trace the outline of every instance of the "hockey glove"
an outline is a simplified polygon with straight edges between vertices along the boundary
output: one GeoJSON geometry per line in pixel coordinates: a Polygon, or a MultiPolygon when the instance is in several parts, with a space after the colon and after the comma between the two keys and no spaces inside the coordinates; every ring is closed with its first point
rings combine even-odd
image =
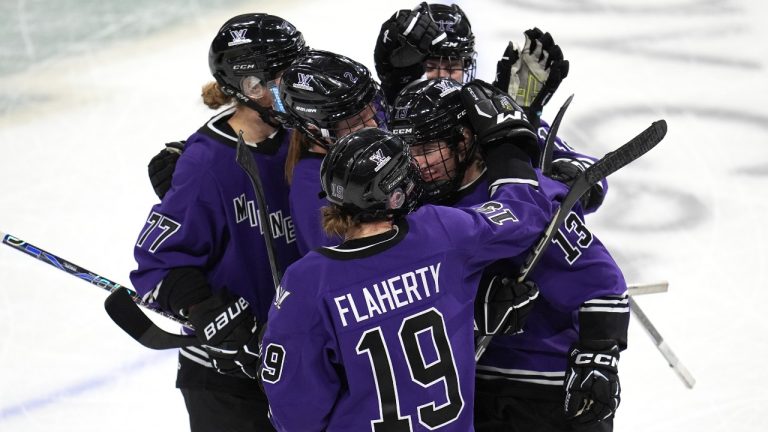
{"type": "Polygon", "coordinates": [[[503,144],[511,144],[522,150],[531,160],[539,160],[539,147],[534,129],[521,108],[509,95],[481,80],[475,80],[464,85],[461,91],[462,104],[468,109],[468,118],[477,137],[480,149],[486,152],[491,148],[503,144]]]}
{"type": "Polygon", "coordinates": [[[177,161],[183,150],[186,142],[183,139],[182,141],[166,143],[166,147],[151,159],[148,165],[148,172],[151,184],[157,196],[162,200],[164,196],[170,188],[173,174],[177,161]]]}
{"type": "Polygon", "coordinates": [[[408,67],[422,62],[428,55],[432,46],[440,42],[446,38],[446,34],[440,31],[439,27],[431,17],[426,3],[423,2],[413,10],[399,10],[389,20],[383,24],[375,49],[374,56],[396,68],[408,67]]]}
{"type": "Polygon", "coordinates": [[[569,365],[565,377],[565,398],[564,407],[566,417],[576,424],[586,425],[605,420],[613,416],[620,403],[620,386],[618,374],[619,349],[615,341],[609,340],[585,341],[572,347],[569,356],[569,365]]]}
{"type": "MultiPolygon", "coordinates": [[[[580,159],[556,159],[552,164],[551,178],[568,185],[570,187],[577,177],[592,164],[580,159]]],[[[605,191],[601,183],[597,182],[579,198],[583,211],[589,213],[596,211],[604,201],[605,191]]]]}
{"type": "Polygon", "coordinates": [[[190,323],[195,327],[197,336],[209,357],[214,368],[220,373],[245,378],[256,379],[259,365],[258,324],[251,312],[249,303],[243,297],[235,298],[225,293],[217,293],[202,302],[190,307],[189,316],[190,323]]]}
{"type": "Polygon", "coordinates": [[[395,13],[390,19],[383,23],[375,45],[374,60],[377,72],[387,99],[390,103],[405,85],[421,77],[425,72],[423,62],[426,58],[431,46],[439,43],[446,38],[445,33],[440,31],[439,27],[430,16],[426,3],[423,3],[413,10],[402,9],[395,13]]]}
{"type": "Polygon", "coordinates": [[[521,331],[529,314],[532,309],[539,294],[539,290],[533,281],[526,281],[522,283],[518,283],[512,278],[496,274],[484,274],[479,287],[475,302],[475,318],[480,335],[512,335],[521,331]]]}
{"type": "Polygon", "coordinates": [[[555,44],[551,35],[536,28],[525,31],[525,43],[521,51],[515,43],[510,42],[504,52],[502,59],[497,62],[497,68],[495,86],[515,97],[516,102],[524,108],[533,122],[540,117],[543,108],[568,74],[569,70],[569,62],[563,58],[563,53],[559,46],[555,44]]]}

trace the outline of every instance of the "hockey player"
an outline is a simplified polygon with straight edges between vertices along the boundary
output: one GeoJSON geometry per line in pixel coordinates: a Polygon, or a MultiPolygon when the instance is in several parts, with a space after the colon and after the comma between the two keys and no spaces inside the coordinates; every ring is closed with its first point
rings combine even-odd
{"type": "Polygon", "coordinates": [[[285,71],[281,79],[279,104],[300,126],[292,131],[286,170],[286,175],[291,185],[290,198],[291,213],[297,230],[298,248],[303,255],[316,247],[338,244],[339,239],[325,234],[320,223],[320,209],[326,201],[318,196],[320,189],[319,179],[320,163],[326,152],[326,148],[333,145],[337,139],[364,127],[374,127],[387,128],[387,108],[378,84],[364,65],[344,56],[326,51],[310,50],[285,71]]]}
{"type": "MultiPolygon", "coordinates": [[[[377,72],[390,105],[398,92],[411,82],[422,77],[430,78],[445,77],[461,82],[468,82],[475,78],[476,62],[475,39],[468,16],[456,5],[428,4],[423,2],[413,10],[401,9],[383,23],[375,46],[374,57],[377,72]]],[[[550,129],[549,125],[540,119],[543,108],[568,74],[569,62],[564,59],[562,51],[550,34],[534,28],[524,32],[525,42],[522,48],[510,41],[504,52],[502,59],[498,61],[494,85],[513,97],[520,106],[524,108],[530,120],[536,127],[542,146],[550,129]]],[[[571,182],[580,172],[593,163],[594,159],[583,155],[574,157],[572,148],[556,137],[552,177],[566,183],[571,182]]],[[[586,212],[593,212],[601,205],[607,191],[607,182],[603,181],[596,185],[581,198],[586,212]]]]}
{"type": "MultiPolygon", "coordinates": [[[[523,253],[538,237],[551,216],[552,203],[535,189],[536,177],[529,160],[537,151],[533,129],[515,105],[507,105],[495,113],[507,117],[501,124],[478,115],[471,116],[489,161],[488,177],[500,184],[490,201],[470,209],[424,206],[410,214],[416,205],[419,175],[402,140],[380,129],[366,128],[339,139],[321,165],[321,183],[329,203],[323,214],[324,228],[345,238],[339,246],[313,250],[287,269],[271,312],[264,337],[262,377],[274,424],[279,431],[337,430],[471,431],[475,364],[472,347],[472,304],[483,266],[509,254],[523,253]]],[[[489,101],[480,96],[476,102],[481,107],[489,101]]]]}
{"type": "MultiPolygon", "coordinates": [[[[553,240],[556,245],[549,245],[530,277],[540,287],[540,294],[529,315],[522,334],[511,336],[496,336],[478,364],[475,406],[475,431],[568,431],[583,427],[588,431],[612,431],[612,417],[619,403],[620,391],[617,368],[620,351],[626,348],[629,311],[625,282],[620,270],[606,249],[584,224],[583,210],[577,204],[553,240]]],[[[474,107],[465,107],[459,95],[460,84],[451,80],[439,79],[417,82],[404,89],[395,102],[391,130],[409,144],[423,179],[425,199],[444,205],[467,207],[486,202],[488,186],[497,184],[492,175],[493,161],[479,156],[475,150],[475,136],[482,142],[484,133],[468,121],[474,107]]],[[[489,316],[486,301],[503,292],[503,288],[490,286],[476,302],[478,328],[484,334],[492,334],[495,328],[487,325],[489,316]]],[[[513,280],[527,255],[523,254],[503,262],[495,263],[496,281],[513,280]]],[[[540,190],[551,199],[559,201],[567,192],[566,185],[543,176],[536,170],[540,190]]],[[[472,89],[495,100],[498,105],[509,104],[508,96],[491,86],[472,83],[472,89]]],[[[485,279],[492,283],[492,274],[485,279]]]]}
{"type": "Polygon", "coordinates": [[[263,235],[272,235],[279,263],[286,266],[298,258],[293,227],[288,208],[288,187],[284,179],[284,167],[287,150],[287,133],[272,108],[272,89],[276,88],[280,73],[306,49],[303,37],[288,21],[273,15],[253,13],[233,17],[222,26],[210,44],[209,67],[215,81],[203,88],[203,102],[213,110],[226,106],[186,140],[185,150],[178,159],[170,187],[160,203],[152,207],[133,251],[139,268],[130,274],[132,282],[145,301],[188,321],[194,326],[200,345],[181,349],[176,384],[185,399],[192,432],[249,431],[273,430],[267,416],[267,402],[255,379],[259,363],[257,334],[265,322],[275,291],[263,235]],[[235,163],[235,148],[240,130],[259,168],[270,213],[267,222],[257,218],[255,196],[248,178],[235,163]]]}

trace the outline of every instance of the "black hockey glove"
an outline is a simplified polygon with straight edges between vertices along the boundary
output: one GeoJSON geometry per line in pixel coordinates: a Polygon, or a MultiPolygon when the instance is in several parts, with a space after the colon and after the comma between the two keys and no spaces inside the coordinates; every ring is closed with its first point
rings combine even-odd
{"type": "Polygon", "coordinates": [[[426,72],[423,63],[430,51],[431,46],[445,40],[446,34],[440,31],[439,26],[434,21],[429,13],[426,3],[422,3],[413,10],[403,9],[395,13],[390,19],[383,23],[378,36],[374,52],[374,61],[387,101],[392,102],[401,89],[407,84],[421,77],[426,72]]]}
{"type": "Polygon", "coordinates": [[[218,293],[201,302],[189,308],[189,321],[195,328],[197,336],[216,370],[220,373],[245,378],[256,379],[259,365],[259,351],[258,324],[251,312],[249,303],[241,297],[235,298],[225,293],[218,293]]]}
{"type": "MultiPolygon", "coordinates": [[[[552,164],[551,178],[566,184],[570,187],[578,176],[591,165],[580,159],[556,159],[552,164]]],[[[594,212],[600,207],[604,200],[605,194],[602,184],[598,182],[585,192],[580,198],[580,202],[583,210],[588,213],[594,212]]]]}
{"type": "Polygon", "coordinates": [[[497,63],[495,86],[515,97],[516,102],[524,108],[533,122],[537,122],[543,108],[568,74],[569,70],[569,62],[564,59],[561,48],[555,44],[551,35],[536,28],[525,31],[525,43],[521,51],[515,43],[510,41],[501,59],[497,63]]]}
{"type": "Polygon", "coordinates": [[[446,38],[446,34],[440,31],[438,24],[432,19],[426,3],[423,2],[413,10],[402,9],[397,12],[386,22],[382,26],[375,49],[374,56],[395,68],[408,67],[423,62],[429,53],[432,46],[440,42],[446,38]]]}
{"type": "Polygon", "coordinates": [[[518,283],[512,278],[501,275],[486,273],[482,278],[475,301],[475,318],[480,335],[510,335],[519,333],[522,329],[539,293],[538,287],[531,281],[526,281],[522,283],[518,283]]]}
{"type": "Polygon", "coordinates": [[[182,141],[166,143],[166,147],[151,159],[148,165],[148,172],[151,184],[157,196],[162,199],[170,188],[173,174],[177,161],[183,150],[186,142],[183,139],[182,141]]]}
{"type": "Polygon", "coordinates": [[[605,420],[613,416],[620,403],[620,386],[618,374],[619,349],[615,341],[609,340],[600,341],[584,341],[572,347],[569,356],[569,365],[565,377],[565,398],[564,407],[566,417],[576,424],[586,425],[605,420]]]}
{"type": "Polygon", "coordinates": [[[532,161],[539,160],[539,147],[534,129],[521,108],[509,95],[481,80],[475,80],[464,85],[461,91],[462,104],[468,109],[468,118],[477,137],[480,149],[485,152],[502,144],[512,145],[523,151],[532,161]]]}

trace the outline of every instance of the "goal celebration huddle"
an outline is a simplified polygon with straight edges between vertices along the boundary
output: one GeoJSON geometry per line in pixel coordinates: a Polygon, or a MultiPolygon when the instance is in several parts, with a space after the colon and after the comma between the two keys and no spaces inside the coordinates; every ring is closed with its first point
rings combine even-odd
{"type": "Polygon", "coordinates": [[[190,431],[610,431],[621,400],[620,356],[626,348],[630,306],[624,274],[589,223],[590,214],[599,210],[608,193],[607,176],[649,150],[662,139],[667,126],[659,122],[604,159],[582,154],[556,134],[566,104],[551,126],[546,120],[560,108],[546,105],[569,73],[569,62],[551,34],[532,27],[500,49],[495,76],[476,77],[475,37],[468,15],[456,5],[422,3],[393,13],[369,39],[376,70],[371,71],[358,60],[315,46],[286,18],[262,12],[236,15],[215,30],[208,54],[211,80],[202,87],[202,101],[216,113],[191,134],[165,146],[149,163],[149,177],[159,200],[136,225],[135,269],[129,277],[144,305],[186,323],[176,379],[188,411],[190,431]]]}

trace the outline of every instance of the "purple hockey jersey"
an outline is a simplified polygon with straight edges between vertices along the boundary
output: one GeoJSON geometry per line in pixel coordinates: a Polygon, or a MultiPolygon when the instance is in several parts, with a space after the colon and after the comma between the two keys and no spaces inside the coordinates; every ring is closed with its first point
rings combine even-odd
{"type": "MultiPolygon", "coordinates": [[[[131,282],[146,301],[154,301],[160,283],[170,269],[178,267],[198,267],[204,272],[213,290],[227,289],[231,294],[243,296],[251,305],[253,312],[260,321],[264,322],[275,292],[263,237],[264,221],[259,220],[254,192],[248,178],[235,162],[236,135],[226,121],[234,113],[231,108],[215,116],[204,126],[188,138],[173,175],[172,186],[162,202],[153,206],[139,236],[134,253],[139,268],[131,273],[131,282]]],[[[251,148],[263,182],[278,262],[285,268],[299,257],[296,245],[295,231],[288,207],[288,186],[284,179],[284,167],[287,146],[285,130],[280,129],[275,135],[251,148]]]]}
{"type": "MultiPolygon", "coordinates": [[[[555,137],[554,142],[554,147],[552,155],[553,161],[578,161],[580,166],[591,166],[597,159],[593,157],[584,155],[577,152],[563,140],[559,137],[555,137]]],[[[537,131],[538,140],[543,155],[544,146],[546,141],[546,137],[550,130],[550,125],[544,121],[540,119],[540,126],[537,131]]],[[[603,190],[603,196],[607,195],[608,189],[608,183],[605,177],[598,184],[603,190]]],[[[599,206],[586,211],[586,213],[591,213],[597,210],[599,206]]]]}
{"type": "Polygon", "coordinates": [[[321,191],[320,180],[320,166],[324,155],[310,152],[304,151],[294,168],[289,198],[290,202],[290,208],[296,228],[298,249],[302,256],[318,247],[334,245],[340,243],[341,238],[328,236],[322,228],[320,209],[328,203],[318,195],[321,191]]]}
{"type": "MultiPolygon", "coordinates": [[[[522,334],[494,337],[478,364],[477,373],[479,380],[505,380],[510,385],[525,383],[525,392],[534,391],[543,396],[557,397],[562,391],[569,347],[579,339],[579,312],[591,313],[629,314],[629,308],[626,292],[626,284],[620,269],[602,243],[586,228],[581,208],[578,202],[530,275],[530,279],[536,282],[541,293],[527,320],[522,334]]],[[[487,178],[483,176],[462,190],[454,207],[467,207],[487,201],[487,178]]],[[[537,170],[541,191],[550,198],[559,202],[567,193],[568,187],[544,176],[537,170]]],[[[524,261],[526,253],[510,260],[510,274],[515,275],[524,261]]],[[[621,346],[626,344],[626,327],[615,329],[620,338],[617,342],[621,346]]]]}
{"type": "Polygon", "coordinates": [[[263,362],[262,377],[274,426],[281,431],[338,431],[395,430],[432,431],[471,431],[475,372],[473,333],[473,301],[484,266],[503,257],[521,254],[535,242],[552,215],[553,204],[535,189],[520,183],[501,186],[492,200],[470,210],[427,205],[399,221],[395,229],[373,237],[349,241],[341,245],[312,251],[288,269],[270,314],[262,346],[263,362]]]}

